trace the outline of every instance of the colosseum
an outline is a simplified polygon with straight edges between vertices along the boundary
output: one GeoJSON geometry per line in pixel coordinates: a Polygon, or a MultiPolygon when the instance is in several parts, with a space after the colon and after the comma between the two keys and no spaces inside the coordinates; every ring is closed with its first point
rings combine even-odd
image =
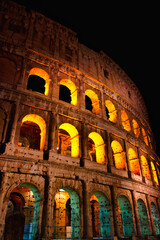
{"type": "Polygon", "coordinates": [[[80,43],[75,32],[48,18],[39,13],[10,1],[2,0],[0,4],[0,133],[0,239],[7,240],[25,240],[82,239],[128,239],[137,240],[141,239],[156,240],[160,239],[160,170],[159,159],[155,152],[155,146],[153,134],[149,124],[148,113],[143,99],[135,84],[119,66],[108,56],[102,51],[98,53],[80,43]]]}

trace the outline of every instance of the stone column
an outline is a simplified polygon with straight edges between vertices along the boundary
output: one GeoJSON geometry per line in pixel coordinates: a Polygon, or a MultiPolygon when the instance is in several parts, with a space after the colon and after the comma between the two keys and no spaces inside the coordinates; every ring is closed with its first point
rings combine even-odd
{"type": "Polygon", "coordinates": [[[150,205],[149,196],[150,195],[146,194],[147,205],[148,213],[148,218],[150,226],[151,234],[152,236],[154,233],[154,223],[152,221],[152,216],[151,218],[152,214],[150,205]]]}
{"type": "Polygon", "coordinates": [[[13,105],[13,107],[11,113],[15,112],[14,113],[14,114],[11,131],[10,134],[9,141],[6,145],[5,153],[11,155],[13,154],[15,146],[15,144],[18,144],[18,140],[16,137],[16,143],[15,140],[16,132],[17,128],[17,124],[19,115],[20,105],[20,98],[18,98],[18,99],[13,105]]]}
{"type": "Polygon", "coordinates": [[[82,159],[81,163],[81,166],[84,166],[85,165],[85,161],[88,157],[88,137],[87,124],[84,122],[82,122],[81,129],[81,152],[82,150],[81,157],[82,155],[81,161],[82,159]]]}
{"type": "Polygon", "coordinates": [[[92,230],[92,218],[90,202],[89,189],[89,182],[84,182],[83,185],[83,238],[86,239],[92,239],[93,235],[92,230]]]}
{"type": "Polygon", "coordinates": [[[135,218],[136,230],[135,228],[136,232],[136,235],[141,236],[141,231],[140,226],[138,213],[137,204],[136,198],[135,195],[137,193],[133,190],[134,191],[131,190],[132,201],[133,203],[133,209],[135,218]]]}
{"type": "Polygon", "coordinates": [[[113,212],[112,211],[113,219],[113,234],[115,240],[118,235],[118,231],[117,218],[117,214],[116,201],[115,190],[113,186],[110,186],[111,198],[112,202],[112,206],[113,212]]]}
{"type": "Polygon", "coordinates": [[[54,215],[53,211],[54,207],[54,201],[52,191],[52,180],[50,179],[46,187],[46,191],[45,191],[47,196],[45,196],[45,199],[43,209],[44,220],[43,218],[42,221],[44,226],[44,230],[42,234],[42,239],[53,239],[54,223],[54,215]]]}
{"type": "Polygon", "coordinates": [[[49,160],[51,160],[55,157],[54,156],[57,152],[57,147],[58,137],[57,122],[57,115],[56,111],[54,114],[52,111],[51,116],[51,128],[50,137],[49,152],[49,160]]]}

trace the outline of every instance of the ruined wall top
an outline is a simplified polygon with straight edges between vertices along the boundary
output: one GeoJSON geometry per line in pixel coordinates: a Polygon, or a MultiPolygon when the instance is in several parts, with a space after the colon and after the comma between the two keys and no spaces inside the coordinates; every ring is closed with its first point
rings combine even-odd
{"type": "Polygon", "coordinates": [[[66,64],[68,66],[75,69],[86,76],[90,77],[104,87],[109,89],[118,96],[119,96],[136,109],[138,113],[148,121],[148,113],[143,99],[138,89],[134,83],[120,67],[108,56],[103,52],[98,53],[79,43],[77,36],[75,32],[48,18],[32,10],[28,10],[26,7],[10,1],[2,0],[0,4],[0,41],[7,43],[3,50],[7,49],[7,44],[12,44],[12,49],[10,48],[11,51],[16,48],[17,54],[25,56],[27,53],[26,49],[31,49],[44,54],[49,57],[55,59],[60,63],[66,64]]]}

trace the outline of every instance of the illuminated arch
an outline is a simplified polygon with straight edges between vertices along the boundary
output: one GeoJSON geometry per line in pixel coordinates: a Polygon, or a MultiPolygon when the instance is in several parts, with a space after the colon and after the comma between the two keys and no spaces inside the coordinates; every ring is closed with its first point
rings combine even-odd
{"type": "Polygon", "coordinates": [[[159,184],[159,183],[156,170],[154,163],[151,161],[151,167],[154,181],[155,181],[158,186],[159,184]]]}
{"type": "Polygon", "coordinates": [[[152,214],[154,225],[156,235],[160,235],[160,220],[157,208],[153,202],[151,202],[151,208],[152,214]]]}
{"type": "Polygon", "coordinates": [[[93,143],[94,141],[96,156],[96,162],[99,163],[104,164],[105,162],[105,145],[103,139],[100,135],[101,134],[99,134],[95,132],[91,132],[88,137],[88,138],[92,139],[93,143]]]}
{"type": "Polygon", "coordinates": [[[109,119],[110,121],[116,123],[117,121],[117,110],[116,110],[114,105],[110,100],[106,100],[105,103],[106,108],[108,109],[109,119]]]}
{"type": "Polygon", "coordinates": [[[111,146],[113,153],[114,160],[115,166],[117,169],[121,169],[124,170],[125,168],[125,157],[123,149],[121,145],[118,141],[114,140],[113,140],[111,144],[111,146]]]}
{"type": "Polygon", "coordinates": [[[124,237],[128,237],[136,235],[135,234],[133,219],[132,208],[129,200],[126,196],[122,195],[118,197],[118,217],[120,230],[124,237]]]}
{"type": "Polygon", "coordinates": [[[131,131],[130,123],[127,113],[123,110],[121,110],[121,119],[123,127],[123,128],[129,132],[131,131]]]}
{"type": "Polygon", "coordinates": [[[149,180],[151,180],[151,177],[149,167],[148,162],[145,156],[142,155],[141,158],[142,169],[145,177],[149,180]]]}
{"type": "Polygon", "coordinates": [[[75,83],[68,79],[63,79],[60,81],[60,85],[64,85],[65,86],[70,90],[71,94],[71,104],[75,105],[76,107],[77,103],[77,89],[75,83]]]}
{"type": "Polygon", "coordinates": [[[38,76],[39,77],[40,77],[45,80],[45,88],[44,95],[48,96],[49,92],[49,87],[50,79],[48,73],[42,69],[38,68],[32,68],[29,72],[29,76],[34,75],[38,76]]]}
{"type": "Polygon", "coordinates": [[[34,114],[28,114],[30,115],[26,115],[22,120],[22,122],[21,127],[23,123],[28,121],[31,122],[36,123],[39,127],[41,131],[40,136],[41,136],[40,141],[40,150],[43,150],[44,148],[45,143],[46,131],[46,124],[43,118],[38,115],[34,114]]]}
{"type": "Polygon", "coordinates": [[[134,150],[131,148],[129,148],[128,153],[129,162],[130,166],[130,171],[134,173],[135,174],[140,175],[140,172],[139,161],[136,153],[135,150],[134,150]]]}
{"type": "Polygon", "coordinates": [[[134,134],[135,134],[137,138],[139,137],[140,133],[140,129],[138,124],[136,120],[134,119],[133,118],[132,122],[134,134]]]}
{"type": "Polygon", "coordinates": [[[103,240],[104,239],[112,237],[112,233],[111,214],[111,210],[110,203],[108,199],[105,195],[104,193],[97,191],[98,192],[94,192],[90,199],[91,208],[92,218],[92,227],[93,237],[100,239],[102,235],[103,240]]]}
{"type": "Polygon", "coordinates": [[[143,127],[142,129],[142,133],[144,141],[148,147],[148,140],[146,132],[145,131],[143,127]]]}
{"type": "Polygon", "coordinates": [[[64,123],[60,125],[59,129],[62,129],[66,131],[70,135],[71,147],[71,156],[74,157],[79,157],[79,134],[76,128],[72,125],[68,123],[64,123]]]}
{"type": "Polygon", "coordinates": [[[89,97],[91,99],[92,103],[92,108],[93,106],[92,112],[98,114],[100,113],[99,101],[98,96],[95,92],[89,89],[88,88],[85,92],[85,95],[89,97]]]}
{"type": "Polygon", "coordinates": [[[151,231],[150,233],[150,227],[148,219],[148,215],[145,203],[144,202],[142,199],[138,199],[137,202],[138,215],[139,219],[140,227],[142,236],[143,235],[150,235],[151,231]]]}
{"type": "Polygon", "coordinates": [[[11,239],[11,233],[12,235],[12,239],[36,239],[38,232],[39,217],[40,211],[40,205],[41,197],[39,189],[34,185],[32,183],[24,182],[14,188],[11,192],[9,198],[9,203],[14,203],[15,208],[13,208],[11,213],[9,208],[7,209],[6,216],[6,220],[4,232],[4,239],[11,239]],[[14,231],[15,226],[17,229],[18,227],[17,231],[14,231]],[[9,236],[7,236],[8,234],[9,232],[9,236]]]}
{"type": "Polygon", "coordinates": [[[54,229],[54,239],[80,239],[80,212],[80,207],[79,198],[78,194],[71,188],[69,187],[65,187],[60,189],[59,190],[55,196],[54,216],[54,224],[55,222],[54,229]]]}

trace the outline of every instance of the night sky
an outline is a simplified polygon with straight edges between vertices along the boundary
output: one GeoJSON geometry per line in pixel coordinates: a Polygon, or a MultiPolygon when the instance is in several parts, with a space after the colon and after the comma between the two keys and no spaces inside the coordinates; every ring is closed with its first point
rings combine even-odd
{"type": "Polygon", "coordinates": [[[149,114],[150,124],[155,136],[157,148],[156,151],[160,158],[160,133],[159,118],[160,114],[159,109],[159,94],[160,96],[158,79],[159,57],[159,45],[160,41],[159,32],[159,24],[160,20],[158,14],[159,4],[154,1],[102,1],[57,1],[47,0],[43,1],[31,0],[14,0],[17,2],[37,11],[71,29],[76,32],[79,42],[98,52],[102,50],[116,62],[128,75],[132,79],[139,89],[145,101],[149,114]]]}

